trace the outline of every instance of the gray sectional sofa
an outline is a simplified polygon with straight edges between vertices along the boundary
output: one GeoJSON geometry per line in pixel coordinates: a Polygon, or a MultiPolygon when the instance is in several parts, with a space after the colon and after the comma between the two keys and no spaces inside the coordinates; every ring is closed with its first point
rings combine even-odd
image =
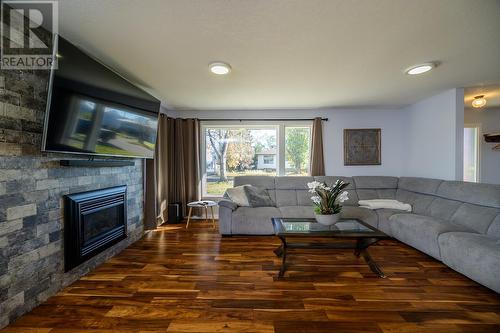
{"type": "Polygon", "coordinates": [[[312,205],[306,184],[314,180],[332,183],[339,179],[349,182],[349,200],[344,204],[343,217],[358,218],[391,236],[439,260],[455,270],[484,285],[500,293],[500,185],[481,184],[424,178],[368,176],[346,177],[325,176],[321,177],[286,177],[243,176],[234,178],[234,186],[249,184],[267,189],[276,207],[239,207],[233,202],[224,199],[219,202],[219,230],[222,235],[273,235],[271,217],[313,217],[312,205]],[[371,210],[357,206],[358,200],[378,198],[394,199],[411,204],[413,209],[411,213],[387,209],[371,210]]]}

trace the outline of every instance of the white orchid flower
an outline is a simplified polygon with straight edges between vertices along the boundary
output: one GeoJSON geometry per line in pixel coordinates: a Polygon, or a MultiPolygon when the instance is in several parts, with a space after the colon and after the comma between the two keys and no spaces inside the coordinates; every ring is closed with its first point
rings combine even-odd
{"type": "Polygon", "coordinates": [[[321,184],[321,183],[317,181],[315,181],[307,183],[308,188],[310,189],[314,189],[318,188],[321,184]]]}
{"type": "Polygon", "coordinates": [[[315,181],[307,183],[307,185],[309,189],[309,193],[316,193],[317,189],[323,189],[323,184],[317,181],[315,181]]]}
{"type": "Polygon", "coordinates": [[[311,199],[314,203],[319,204],[321,202],[321,198],[318,196],[312,196],[311,199]]]}
{"type": "Polygon", "coordinates": [[[343,192],[342,192],[338,198],[338,200],[341,204],[342,203],[348,200],[349,199],[348,194],[348,193],[349,192],[345,191],[343,192]]]}

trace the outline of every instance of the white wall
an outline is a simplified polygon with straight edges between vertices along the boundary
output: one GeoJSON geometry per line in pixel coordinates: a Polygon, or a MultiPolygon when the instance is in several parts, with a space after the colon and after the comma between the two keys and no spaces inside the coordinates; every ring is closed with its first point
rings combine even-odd
{"type": "Polygon", "coordinates": [[[406,127],[405,132],[407,148],[405,147],[403,170],[403,175],[412,176],[456,180],[461,180],[463,176],[463,117],[464,112],[463,103],[463,89],[451,89],[406,107],[403,111],[406,115],[406,127]]]}
{"type": "Polygon", "coordinates": [[[403,174],[403,165],[408,138],[405,133],[406,114],[399,109],[322,109],[310,110],[265,110],[251,111],[247,110],[235,111],[179,111],[181,117],[194,117],[202,119],[216,118],[221,119],[233,119],[288,118],[311,118],[319,116],[329,118],[329,122],[324,122],[323,134],[326,175],[342,175],[346,176],[359,175],[380,175],[399,176],[403,174]],[[382,128],[382,166],[343,166],[343,132],[344,128],[382,128]]]}
{"type": "Polygon", "coordinates": [[[476,109],[469,109],[465,109],[465,115],[464,120],[465,124],[477,124],[480,128],[479,134],[480,138],[480,149],[479,153],[480,159],[480,182],[496,184],[500,184],[500,151],[495,151],[491,148],[497,144],[491,143],[484,142],[483,134],[490,133],[496,133],[500,132],[500,108],[476,109]]]}
{"type": "Polygon", "coordinates": [[[160,113],[166,114],[167,116],[175,118],[180,117],[180,115],[178,111],[167,108],[165,106],[161,105],[160,108],[160,113]]]}
{"type": "Polygon", "coordinates": [[[339,176],[370,175],[409,176],[436,178],[452,180],[461,180],[463,176],[463,126],[464,120],[463,89],[450,89],[414,104],[400,109],[369,108],[353,109],[321,109],[265,110],[207,111],[175,111],[177,116],[187,118],[193,117],[203,119],[252,119],[287,118],[291,119],[321,117],[329,118],[329,122],[324,122],[323,134],[326,174],[339,176]],[[382,128],[382,166],[344,166],[343,149],[343,132],[344,128],[382,128]]]}

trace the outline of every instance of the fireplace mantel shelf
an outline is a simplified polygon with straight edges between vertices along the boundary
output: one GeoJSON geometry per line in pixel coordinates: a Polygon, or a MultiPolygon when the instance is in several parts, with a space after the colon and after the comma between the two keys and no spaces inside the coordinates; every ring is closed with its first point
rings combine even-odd
{"type": "Polygon", "coordinates": [[[134,161],[130,160],[60,160],[60,165],[67,167],[114,167],[131,166],[135,165],[134,161]]]}

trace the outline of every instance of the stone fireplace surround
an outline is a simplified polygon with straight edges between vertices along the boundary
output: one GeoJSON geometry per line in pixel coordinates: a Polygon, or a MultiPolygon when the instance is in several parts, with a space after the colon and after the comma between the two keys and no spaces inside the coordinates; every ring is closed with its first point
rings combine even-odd
{"type": "Polygon", "coordinates": [[[36,306],[126,247],[143,235],[143,164],[141,159],[133,159],[133,166],[117,167],[64,167],[58,162],[62,159],[81,159],[81,157],[69,155],[40,153],[40,149],[47,95],[48,71],[38,70],[0,70],[0,329],[36,306]],[[64,273],[64,246],[63,195],[116,186],[127,185],[127,238],[68,272],[64,273]]]}
{"type": "Polygon", "coordinates": [[[0,327],[3,327],[42,302],[64,287],[76,280],[141,237],[143,233],[143,188],[142,161],[136,160],[134,166],[113,168],[76,168],[59,166],[60,156],[0,156],[0,327]],[[118,185],[127,185],[127,238],[68,272],[64,273],[64,242],[63,195],[110,187],[118,185]]]}

